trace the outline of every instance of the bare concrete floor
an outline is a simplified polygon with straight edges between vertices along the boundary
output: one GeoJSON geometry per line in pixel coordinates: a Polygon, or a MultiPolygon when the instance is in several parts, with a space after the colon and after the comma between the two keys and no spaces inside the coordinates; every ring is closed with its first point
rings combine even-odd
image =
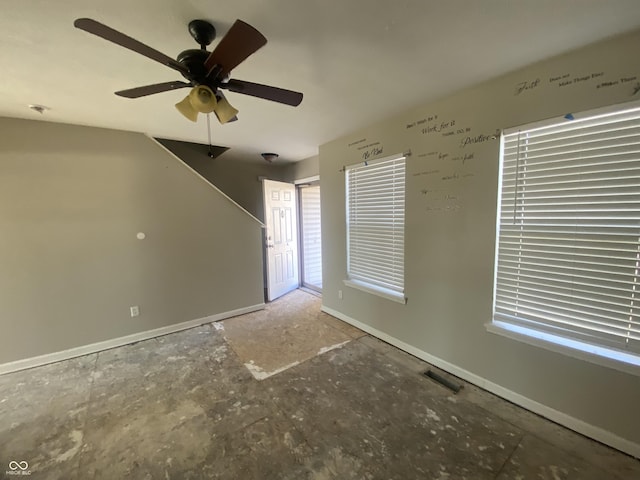
{"type": "Polygon", "coordinates": [[[614,479],[640,479],[640,462],[561,427],[468,384],[457,396],[421,375],[429,365],[319,312],[320,299],[297,291],[257,313],[139,343],[25,371],[0,376],[0,478],[11,462],[28,462],[32,479],[316,479],[447,479],[614,479]],[[260,366],[253,373],[244,364],[260,366]]]}

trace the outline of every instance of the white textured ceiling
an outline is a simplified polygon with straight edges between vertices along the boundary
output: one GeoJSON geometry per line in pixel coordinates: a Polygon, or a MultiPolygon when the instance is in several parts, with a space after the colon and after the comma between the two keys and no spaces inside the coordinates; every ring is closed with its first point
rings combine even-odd
{"type": "Polygon", "coordinates": [[[259,159],[259,151],[279,152],[283,161],[297,161],[316,154],[318,145],[382,118],[523,66],[618,33],[640,28],[640,0],[224,0],[96,0],[3,0],[0,21],[0,115],[136,131],[166,138],[204,143],[208,142],[204,117],[196,125],[183,118],[173,107],[189,90],[174,91],[133,100],[114,96],[113,91],[182,78],[173,70],[73,27],[74,18],[92,17],[174,58],[182,50],[198,47],[187,32],[188,21],[197,18],[210,20],[219,31],[213,48],[237,17],[254,26],[266,36],[269,43],[234,70],[231,77],[304,92],[303,104],[295,108],[229,92],[226,97],[240,110],[239,121],[228,125],[213,124],[213,143],[231,147],[225,158],[259,159]],[[42,116],[28,109],[27,104],[44,104],[52,109],[42,116]]]}

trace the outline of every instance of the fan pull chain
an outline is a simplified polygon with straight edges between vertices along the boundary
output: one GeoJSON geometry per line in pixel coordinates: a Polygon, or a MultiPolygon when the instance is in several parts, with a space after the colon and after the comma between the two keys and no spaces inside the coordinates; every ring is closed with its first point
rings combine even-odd
{"type": "Polygon", "coordinates": [[[207,119],[207,129],[209,146],[209,150],[208,155],[210,158],[214,158],[214,155],[212,149],[211,132],[210,117],[210,113],[207,113],[206,117],[207,119]]]}

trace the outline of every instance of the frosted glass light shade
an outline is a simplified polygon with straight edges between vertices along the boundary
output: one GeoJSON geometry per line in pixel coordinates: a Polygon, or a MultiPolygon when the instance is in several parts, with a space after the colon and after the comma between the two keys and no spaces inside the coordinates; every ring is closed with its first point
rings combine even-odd
{"type": "Polygon", "coordinates": [[[216,107],[214,111],[218,119],[221,124],[225,124],[231,120],[238,114],[238,110],[231,106],[225,97],[221,97],[218,101],[216,107]]]}

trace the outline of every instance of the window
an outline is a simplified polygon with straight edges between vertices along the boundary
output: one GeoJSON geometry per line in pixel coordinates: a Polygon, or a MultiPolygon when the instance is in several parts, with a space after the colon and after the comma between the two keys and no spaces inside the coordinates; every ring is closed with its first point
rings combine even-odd
{"type": "Polygon", "coordinates": [[[347,235],[348,277],[346,284],[405,304],[404,289],[404,218],[405,196],[405,156],[391,156],[346,168],[347,235]]]}
{"type": "Polygon", "coordinates": [[[502,137],[501,170],[493,324],[522,333],[594,354],[640,365],[640,224],[640,108],[618,109],[587,115],[505,131],[502,137]]]}

